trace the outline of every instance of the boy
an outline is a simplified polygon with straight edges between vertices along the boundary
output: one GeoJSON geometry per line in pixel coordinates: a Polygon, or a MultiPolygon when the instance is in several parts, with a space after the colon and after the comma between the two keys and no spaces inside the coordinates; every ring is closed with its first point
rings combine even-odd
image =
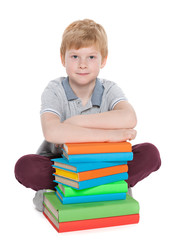
{"type": "MultiPolygon", "coordinates": [[[[104,67],[106,63],[108,53],[107,42],[107,37],[103,27],[91,20],[86,19],[74,22],[65,29],[62,39],[61,47],[60,51],[62,64],[66,68],[67,76],[51,81],[45,89],[42,95],[41,118],[42,128],[45,140],[38,150],[37,154],[26,155],[19,159],[15,167],[15,175],[18,181],[24,185],[38,191],[34,200],[37,208],[41,211],[43,210],[42,203],[43,198],[42,189],[53,189],[56,184],[53,181],[51,162],[50,159],[57,156],[61,153],[60,144],[68,142],[111,142],[131,140],[135,138],[136,132],[134,129],[137,121],[135,112],[133,108],[127,100],[121,89],[113,82],[97,78],[100,69],[104,67]]],[[[160,166],[161,162],[159,153],[157,149],[154,145],[148,143],[133,145],[134,160],[128,164],[129,170],[128,186],[132,187],[139,181],[146,177],[152,172],[157,170],[160,166]]]]}

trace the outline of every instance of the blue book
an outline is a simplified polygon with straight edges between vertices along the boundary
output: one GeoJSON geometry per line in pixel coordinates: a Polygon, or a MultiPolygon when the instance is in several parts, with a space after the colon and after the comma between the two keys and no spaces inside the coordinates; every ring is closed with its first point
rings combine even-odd
{"type": "Polygon", "coordinates": [[[115,162],[102,162],[84,163],[69,163],[69,161],[64,158],[58,158],[50,160],[54,162],[54,164],[52,166],[56,168],[58,168],[66,170],[77,173],[87,171],[98,169],[110,167],[115,166],[127,164],[127,161],[115,162]]]}
{"type": "Polygon", "coordinates": [[[122,180],[127,180],[128,178],[128,174],[126,171],[125,173],[121,173],[107,176],[93,179],[82,181],[77,181],[62,177],[55,174],[52,174],[56,177],[55,178],[54,182],[63,184],[79,190],[93,187],[98,186],[104,184],[105,184],[122,180]]]}
{"type": "Polygon", "coordinates": [[[63,153],[63,158],[64,158],[69,161],[69,163],[89,162],[114,162],[129,161],[133,160],[133,152],[122,152],[104,153],[86,154],[79,154],[67,155],[64,151],[63,153]]]}
{"type": "Polygon", "coordinates": [[[56,191],[56,194],[59,199],[60,200],[62,204],[66,204],[83,203],[93,202],[106,201],[118,200],[122,200],[126,199],[126,194],[125,192],[121,193],[104,194],[94,195],[84,196],[68,197],[64,197],[61,191],[58,187],[55,187],[56,191]]]}

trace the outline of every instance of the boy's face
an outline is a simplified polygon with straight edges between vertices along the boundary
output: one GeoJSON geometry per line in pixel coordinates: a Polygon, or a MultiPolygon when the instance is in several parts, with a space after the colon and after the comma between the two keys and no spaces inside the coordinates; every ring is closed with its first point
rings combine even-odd
{"type": "Polygon", "coordinates": [[[90,46],[92,47],[88,47],[77,49],[79,50],[75,49],[66,50],[64,61],[62,58],[62,63],[65,68],[70,81],[75,83],[79,85],[85,85],[95,80],[99,73],[100,69],[104,67],[106,62],[106,58],[102,61],[102,57],[100,51],[99,52],[95,46],[90,46]]]}

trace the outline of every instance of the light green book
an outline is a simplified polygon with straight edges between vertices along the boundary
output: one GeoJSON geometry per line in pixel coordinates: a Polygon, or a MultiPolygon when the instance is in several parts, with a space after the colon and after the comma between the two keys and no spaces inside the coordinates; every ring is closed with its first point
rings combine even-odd
{"type": "Polygon", "coordinates": [[[112,183],[105,184],[98,186],[90,188],[79,190],[72,188],[71,187],[60,184],[58,184],[59,189],[60,189],[64,196],[65,197],[85,196],[93,195],[108,194],[116,193],[127,192],[128,190],[128,184],[124,180],[120,180],[112,183]]]}
{"type": "Polygon", "coordinates": [[[103,201],[101,202],[82,203],[63,205],[59,200],[55,193],[55,192],[49,192],[45,193],[44,194],[44,205],[55,219],[59,222],[63,222],[74,221],[89,219],[102,218],[117,216],[122,216],[126,215],[139,214],[139,203],[134,199],[127,194],[126,200],[103,201]]]}

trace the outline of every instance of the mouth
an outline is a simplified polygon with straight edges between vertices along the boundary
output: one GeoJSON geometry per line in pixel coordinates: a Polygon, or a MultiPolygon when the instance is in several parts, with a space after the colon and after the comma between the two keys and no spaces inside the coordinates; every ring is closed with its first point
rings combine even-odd
{"type": "Polygon", "coordinates": [[[88,73],[77,73],[78,75],[83,76],[90,74],[88,73]]]}

